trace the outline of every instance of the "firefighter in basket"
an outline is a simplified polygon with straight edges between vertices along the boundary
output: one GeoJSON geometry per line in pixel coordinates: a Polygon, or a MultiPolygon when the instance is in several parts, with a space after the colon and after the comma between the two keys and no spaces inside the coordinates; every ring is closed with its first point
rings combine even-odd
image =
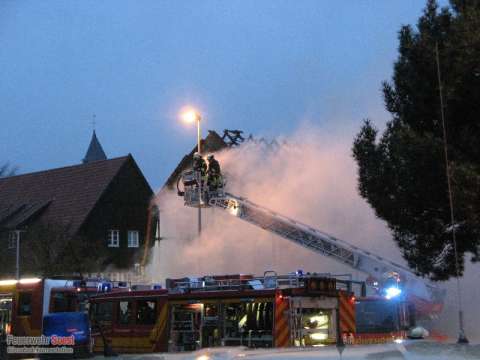
{"type": "Polygon", "coordinates": [[[207,158],[208,162],[207,177],[207,185],[209,189],[209,191],[215,191],[220,187],[222,186],[222,177],[219,162],[215,159],[213,154],[209,154],[207,158]]]}
{"type": "Polygon", "coordinates": [[[207,165],[205,161],[201,155],[197,152],[195,152],[193,158],[193,169],[196,173],[200,174],[200,180],[203,184],[205,181],[206,176],[207,172],[207,165]]]}

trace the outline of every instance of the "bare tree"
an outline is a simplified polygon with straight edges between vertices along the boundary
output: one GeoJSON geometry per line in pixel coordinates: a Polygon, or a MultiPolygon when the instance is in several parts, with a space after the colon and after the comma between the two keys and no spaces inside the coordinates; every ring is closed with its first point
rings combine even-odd
{"type": "Polygon", "coordinates": [[[15,175],[18,169],[17,167],[13,166],[8,162],[7,162],[2,165],[0,165],[0,178],[5,177],[11,176],[15,175]]]}
{"type": "Polygon", "coordinates": [[[22,255],[25,271],[41,275],[46,277],[58,275],[78,275],[82,276],[86,273],[98,270],[102,262],[102,248],[80,236],[71,234],[70,226],[56,223],[41,223],[35,225],[28,230],[25,235],[25,239],[22,243],[22,255]]]}

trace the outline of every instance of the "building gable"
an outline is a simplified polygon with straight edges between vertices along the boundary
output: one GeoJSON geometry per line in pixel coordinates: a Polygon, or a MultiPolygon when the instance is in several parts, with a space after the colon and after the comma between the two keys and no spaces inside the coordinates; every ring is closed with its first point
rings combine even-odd
{"type": "Polygon", "coordinates": [[[140,257],[146,237],[149,207],[154,193],[133,158],[129,155],[124,163],[103,193],[81,227],[80,232],[88,241],[94,241],[107,247],[107,234],[109,230],[118,231],[119,237],[118,247],[108,248],[105,255],[104,265],[113,265],[118,268],[125,268],[133,265],[133,261],[140,257]],[[139,231],[139,248],[128,248],[128,231],[139,231]]]}

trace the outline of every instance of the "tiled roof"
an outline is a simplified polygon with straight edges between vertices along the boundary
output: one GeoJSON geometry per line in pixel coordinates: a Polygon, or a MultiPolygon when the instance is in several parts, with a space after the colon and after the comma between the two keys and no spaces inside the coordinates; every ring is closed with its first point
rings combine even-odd
{"type": "Polygon", "coordinates": [[[0,217],[0,223],[2,228],[13,229],[21,227],[32,217],[41,212],[53,201],[49,200],[46,201],[27,204],[23,204],[17,207],[11,207],[12,211],[6,214],[6,216],[0,217]]]}
{"type": "Polygon", "coordinates": [[[128,156],[37,172],[4,178],[0,178],[0,227],[9,228],[19,226],[32,216],[40,212],[42,220],[65,224],[71,226],[70,230],[75,233],[82,224],[99,199],[101,195],[130,156],[128,156]]]}

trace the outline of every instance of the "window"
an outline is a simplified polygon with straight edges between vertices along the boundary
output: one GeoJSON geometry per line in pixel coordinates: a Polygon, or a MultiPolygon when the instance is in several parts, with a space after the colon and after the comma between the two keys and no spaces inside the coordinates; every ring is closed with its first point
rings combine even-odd
{"type": "Polygon", "coordinates": [[[156,301],[151,301],[141,300],[137,302],[137,317],[136,324],[145,325],[154,325],[156,320],[156,301]]]}
{"type": "Polygon", "coordinates": [[[53,301],[52,307],[52,311],[53,313],[60,312],[64,312],[75,311],[75,295],[64,292],[55,292],[52,296],[52,303],[53,301]]]}
{"type": "Polygon", "coordinates": [[[14,249],[16,248],[18,232],[16,231],[10,231],[8,237],[8,249],[14,249]]]}
{"type": "Polygon", "coordinates": [[[387,332],[397,331],[398,327],[398,315],[399,311],[398,306],[399,303],[395,301],[385,301],[379,300],[377,301],[361,301],[355,303],[356,313],[356,323],[357,331],[361,331],[362,333],[387,332]]]}
{"type": "Polygon", "coordinates": [[[17,314],[20,316],[29,316],[31,315],[31,311],[32,295],[30,292],[20,292],[19,294],[18,301],[18,305],[17,314]]]}
{"type": "Polygon", "coordinates": [[[133,304],[132,302],[125,301],[121,301],[119,302],[118,311],[118,318],[117,320],[118,324],[122,325],[126,325],[130,324],[132,316],[133,304]]]}
{"type": "Polygon", "coordinates": [[[131,248],[135,248],[139,247],[139,232],[135,230],[136,231],[128,231],[128,247],[131,248]]]}
{"type": "Polygon", "coordinates": [[[113,308],[113,303],[111,302],[101,302],[93,304],[93,309],[91,313],[93,317],[94,322],[98,321],[99,322],[108,322],[112,320],[113,308]]]}
{"type": "Polygon", "coordinates": [[[110,230],[108,231],[107,240],[107,246],[110,247],[119,247],[119,230],[110,230]]]}

